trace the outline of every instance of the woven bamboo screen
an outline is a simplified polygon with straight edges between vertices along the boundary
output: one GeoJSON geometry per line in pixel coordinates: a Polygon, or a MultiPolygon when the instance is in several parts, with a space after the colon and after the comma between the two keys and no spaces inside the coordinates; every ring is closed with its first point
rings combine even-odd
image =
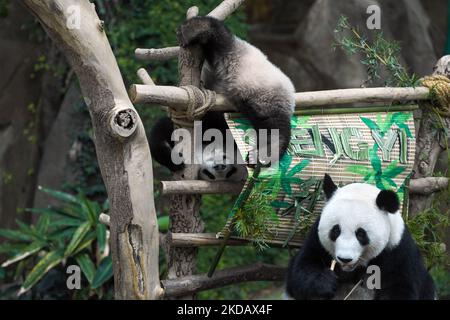
{"type": "MultiPolygon", "coordinates": [[[[292,136],[288,152],[276,168],[262,168],[257,183],[264,181],[273,188],[277,185],[277,197],[271,204],[278,218],[267,221],[270,231],[264,239],[267,243],[279,245],[298,246],[305,232],[301,226],[306,223],[306,219],[315,220],[322,210],[324,203],[320,183],[327,172],[337,184],[342,185],[355,182],[371,183],[382,189],[396,190],[402,203],[404,202],[405,181],[412,170],[415,155],[414,124],[412,111],[418,107],[409,105],[395,107],[368,107],[358,113],[348,113],[348,109],[343,108],[327,113],[325,108],[320,114],[306,114],[309,112],[296,112],[291,121],[292,136]],[[299,205],[306,210],[295,210],[299,205]]],[[[250,151],[250,145],[245,133],[251,127],[248,121],[238,114],[226,114],[227,122],[244,160],[250,151]]],[[[228,220],[224,228],[228,228],[231,220],[228,220]]],[[[241,238],[236,233],[231,238],[241,238]]],[[[224,230],[218,233],[218,237],[222,236],[224,230]]],[[[249,177],[252,172],[249,168],[249,177]]],[[[315,109],[312,113],[319,112],[315,109]]]]}

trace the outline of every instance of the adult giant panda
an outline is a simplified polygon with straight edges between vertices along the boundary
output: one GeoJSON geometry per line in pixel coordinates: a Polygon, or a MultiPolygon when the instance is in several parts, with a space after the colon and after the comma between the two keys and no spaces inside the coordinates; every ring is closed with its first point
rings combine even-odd
{"type": "MultiPolygon", "coordinates": [[[[180,27],[177,34],[181,45],[185,48],[195,44],[201,47],[205,57],[205,62],[202,69],[202,82],[205,88],[212,90],[227,97],[237,108],[239,112],[248,118],[256,130],[267,128],[270,142],[270,129],[279,129],[279,139],[276,146],[258,146],[258,150],[265,148],[264,154],[268,155],[272,149],[277,150],[278,159],[285,154],[290,141],[291,131],[290,121],[295,105],[295,90],[291,81],[281,70],[271,63],[261,51],[247,42],[238,38],[230,32],[223,22],[211,17],[194,17],[184,22],[180,27]]],[[[173,171],[183,168],[172,164],[170,156],[173,144],[169,139],[174,125],[166,119],[157,124],[157,129],[162,131],[160,135],[154,130],[155,135],[150,136],[152,150],[152,154],[160,156],[156,160],[173,171]],[[159,139],[163,136],[164,140],[159,139]]],[[[203,125],[204,129],[209,128],[221,128],[226,125],[222,114],[214,114],[210,112],[202,119],[209,125],[203,125]]]]}
{"type": "Polygon", "coordinates": [[[325,174],[324,183],[324,191],[327,202],[319,218],[312,228],[301,250],[291,261],[288,272],[286,293],[292,298],[299,299],[343,299],[355,288],[348,299],[435,299],[435,290],[433,281],[426,269],[418,249],[399,212],[399,201],[396,193],[389,191],[381,191],[374,186],[368,184],[354,183],[338,189],[329,176],[325,174]],[[375,289],[368,287],[366,281],[371,274],[366,271],[369,266],[379,266],[380,287],[375,289]],[[330,268],[332,260],[338,261],[333,272],[330,268]],[[363,280],[360,285],[354,285],[363,280]]]}

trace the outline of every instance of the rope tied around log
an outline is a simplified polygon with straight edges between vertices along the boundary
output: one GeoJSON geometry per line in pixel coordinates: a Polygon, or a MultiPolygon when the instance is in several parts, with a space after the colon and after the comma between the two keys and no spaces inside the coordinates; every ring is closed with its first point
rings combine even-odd
{"type": "Polygon", "coordinates": [[[421,81],[422,85],[430,89],[430,91],[434,93],[434,97],[438,103],[436,112],[437,111],[441,116],[450,117],[450,79],[443,75],[435,75],[431,76],[424,77],[421,81]]]}
{"type": "Polygon", "coordinates": [[[187,92],[189,98],[189,102],[186,110],[181,111],[170,108],[169,113],[170,117],[174,123],[182,127],[193,127],[193,123],[194,121],[202,119],[205,114],[215,105],[216,97],[216,92],[190,85],[189,85],[179,87],[187,92]]]}

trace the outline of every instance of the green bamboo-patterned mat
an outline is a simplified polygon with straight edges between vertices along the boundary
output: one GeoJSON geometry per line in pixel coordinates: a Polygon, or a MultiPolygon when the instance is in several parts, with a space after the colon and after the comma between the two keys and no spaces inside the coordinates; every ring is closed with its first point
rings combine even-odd
{"type": "MultiPolygon", "coordinates": [[[[374,184],[379,188],[397,191],[402,204],[405,191],[405,182],[412,170],[415,154],[415,147],[413,111],[417,105],[407,105],[395,107],[369,107],[357,113],[348,113],[348,108],[342,108],[342,113],[333,109],[332,114],[327,114],[327,109],[320,110],[320,114],[306,114],[309,112],[297,112],[291,119],[292,136],[288,152],[280,161],[278,168],[263,168],[258,179],[259,183],[264,181],[272,186],[277,185],[277,197],[271,204],[277,218],[266,221],[271,232],[264,237],[265,243],[277,245],[299,246],[305,232],[302,227],[306,219],[314,220],[321,211],[324,205],[323,196],[319,190],[324,174],[328,173],[337,184],[342,185],[355,182],[362,182],[374,184]],[[293,212],[299,204],[308,210],[304,210],[296,217],[293,212]],[[313,192],[320,197],[311,196],[313,192]]],[[[250,145],[245,133],[251,128],[249,121],[238,114],[226,114],[226,119],[243,159],[247,157],[250,150],[250,145]]],[[[229,226],[231,221],[229,218],[224,228],[217,236],[222,237],[223,233],[229,226]]],[[[231,238],[241,238],[235,232],[231,238]]],[[[249,177],[253,171],[249,168],[249,177]]]]}

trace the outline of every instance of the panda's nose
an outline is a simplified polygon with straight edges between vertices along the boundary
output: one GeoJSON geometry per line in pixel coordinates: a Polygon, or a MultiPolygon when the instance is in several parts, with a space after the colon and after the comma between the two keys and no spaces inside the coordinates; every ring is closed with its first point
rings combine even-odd
{"type": "Polygon", "coordinates": [[[347,258],[337,257],[338,260],[343,263],[348,263],[352,261],[352,260],[351,258],[347,258]]]}
{"type": "Polygon", "coordinates": [[[219,171],[224,171],[226,169],[226,165],[224,164],[218,164],[213,166],[214,170],[219,171]]]}

